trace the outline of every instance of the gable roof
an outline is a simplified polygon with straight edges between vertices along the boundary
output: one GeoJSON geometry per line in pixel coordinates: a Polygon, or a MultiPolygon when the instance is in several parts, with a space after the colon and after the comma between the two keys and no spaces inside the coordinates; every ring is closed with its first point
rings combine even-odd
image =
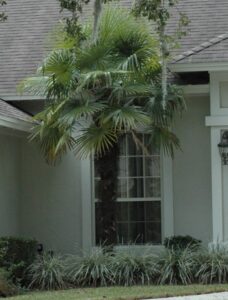
{"type": "Polygon", "coordinates": [[[201,62],[199,63],[206,62],[221,62],[228,61],[228,33],[225,33],[209,40],[181,54],[174,57],[173,62],[174,63],[194,63],[201,62]]]}
{"type": "Polygon", "coordinates": [[[17,108],[2,100],[0,100],[0,118],[3,117],[10,118],[25,122],[31,122],[31,116],[23,112],[17,108]]]}
{"type": "Polygon", "coordinates": [[[176,8],[172,9],[171,13],[172,15],[169,26],[168,31],[170,33],[174,32],[178,19],[178,11],[184,13],[188,16],[190,23],[187,28],[187,35],[181,39],[179,48],[174,50],[174,63],[191,63],[194,58],[199,62],[204,62],[212,60],[215,62],[223,60],[228,62],[228,56],[222,56],[222,49],[220,52],[220,47],[226,49],[226,35],[228,32],[228,0],[181,0],[176,8]],[[191,55],[190,51],[194,52],[191,55]],[[183,54],[183,57],[178,56],[183,54]]]}
{"type": "MultiPolygon", "coordinates": [[[[49,33],[61,18],[59,11],[59,4],[57,0],[9,0],[6,7],[8,18],[6,22],[0,24],[0,97],[3,98],[17,95],[16,87],[19,82],[25,78],[34,74],[38,66],[44,57],[48,50],[47,38],[49,33]]],[[[190,18],[190,23],[188,27],[188,34],[182,38],[180,48],[174,50],[174,56],[180,58],[174,63],[179,64],[185,62],[185,63],[212,61],[228,61],[228,55],[225,54],[228,48],[228,38],[219,38],[220,36],[228,33],[228,0],[180,0],[177,8],[171,10],[172,17],[169,23],[168,30],[169,34],[173,32],[178,20],[178,11],[185,13],[190,18]],[[218,38],[219,42],[212,42],[212,40],[218,38]],[[190,54],[189,49],[193,50],[190,54]]],[[[133,0],[120,0],[120,4],[125,7],[131,7],[133,0]]],[[[92,14],[92,3],[85,7],[86,15],[92,14]]]]}

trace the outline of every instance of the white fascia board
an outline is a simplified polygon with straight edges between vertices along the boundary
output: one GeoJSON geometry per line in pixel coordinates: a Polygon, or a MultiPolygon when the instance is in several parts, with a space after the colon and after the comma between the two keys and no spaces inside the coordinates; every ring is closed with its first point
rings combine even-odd
{"type": "Polygon", "coordinates": [[[224,127],[228,126],[228,116],[224,116],[226,115],[222,116],[207,116],[205,120],[206,126],[210,127],[214,126],[212,127],[224,127]]]}
{"type": "Polygon", "coordinates": [[[226,62],[220,62],[218,63],[177,63],[169,64],[169,69],[173,72],[178,73],[191,72],[214,71],[228,71],[228,63],[226,62]]]}
{"type": "Polygon", "coordinates": [[[7,102],[8,101],[27,101],[39,100],[43,100],[47,99],[43,96],[15,96],[11,95],[13,96],[1,96],[2,99],[7,102]]]}
{"type": "Polygon", "coordinates": [[[184,96],[185,95],[209,95],[210,91],[210,87],[209,84],[203,84],[199,85],[179,85],[179,87],[183,89],[184,96]]]}
{"type": "Polygon", "coordinates": [[[0,127],[4,127],[14,129],[18,131],[26,132],[30,132],[32,128],[33,124],[30,122],[28,122],[12,118],[3,116],[0,115],[0,127]]]}

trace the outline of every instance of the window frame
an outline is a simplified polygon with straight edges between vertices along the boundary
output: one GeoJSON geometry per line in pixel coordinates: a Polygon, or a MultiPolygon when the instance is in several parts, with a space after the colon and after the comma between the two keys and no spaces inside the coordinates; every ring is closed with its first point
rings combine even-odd
{"type": "MultiPolygon", "coordinates": [[[[156,247],[161,245],[164,239],[163,218],[164,217],[163,212],[163,187],[162,189],[163,184],[162,180],[163,174],[163,169],[162,164],[163,164],[161,151],[157,154],[151,154],[147,155],[144,153],[134,155],[130,155],[127,153],[128,149],[128,138],[126,138],[126,151],[125,155],[120,155],[120,158],[123,157],[127,159],[130,158],[135,158],[142,157],[143,161],[143,176],[135,176],[133,177],[129,176],[123,177],[119,176],[118,179],[126,179],[127,181],[132,178],[143,178],[143,191],[145,195],[145,178],[160,178],[160,197],[129,197],[117,198],[117,202],[160,202],[160,208],[161,212],[160,219],[161,239],[161,243],[155,243],[150,245],[156,246],[156,247]],[[159,158],[159,176],[145,176],[145,158],[152,158],[154,157],[159,158]]],[[[98,200],[95,196],[95,181],[100,178],[95,176],[95,170],[94,157],[92,157],[92,196],[93,218],[93,245],[97,246],[96,245],[96,225],[95,206],[98,200]]],[[[128,246],[128,244],[117,244],[116,247],[124,247],[128,246]]],[[[145,243],[143,244],[136,244],[136,246],[145,246],[149,243],[145,243]]],[[[146,224],[146,220],[141,222],[146,224]]],[[[143,144],[144,142],[144,135],[143,133],[143,144]]],[[[135,221],[134,224],[139,222],[135,221]]]]}
{"type": "MultiPolygon", "coordinates": [[[[94,180],[93,157],[92,156],[80,161],[81,169],[80,168],[81,180],[81,189],[79,192],[79,197],[74,201],[81,201],[81,220],[82,224],[81,229],[81,242],[80,246],[84,252],[89,252],[97,248],[95,245],[95,219],[94,190],[94,180]]],[[[161,160],[162,172],[161,176],[162,180],[161,184],[162,188],[162,208],[161,206],[162,218],[161,222],[162,228],[162,240],[166,237],[174,235],[174,212],[173,189],[173,161],[171,157],[167,156],[162,151],[161,156],[161,160]]],[[[132,245],[130,246],[135,252],[150,248],[150,251],[160,251],[162,245],[132,245]]],[[[118,252],[130,247],[128,246],[116,246],[115,248],[118,252]]]]}

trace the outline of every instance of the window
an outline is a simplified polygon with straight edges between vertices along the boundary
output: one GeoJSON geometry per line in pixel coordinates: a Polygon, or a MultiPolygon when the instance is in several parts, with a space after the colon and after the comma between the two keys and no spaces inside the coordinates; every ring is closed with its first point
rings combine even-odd
{"type": "MultiPolygon", "coordinates": [[[[142,147],[137,147],[132,139],[131,135],[127,135],[120,141],[120,155],[119,164],[118,187],[117,214],[117,240],[119,245],[132,243],[137,244],[143,244],[150,243],[157,244],[161,243],[161,185],[160,162],[160,154],[152,147],[147,145],[149,141],[147,135],[141,135],[140,139],[145,149],[143,152],[142,147]]],[[[99,202],[95,200],[95,209],[96,220],[100,219],[99,202]]],[[[97,198],[97,190],[96,188],[99,178],[96,173],[96,165],[95,167],[95,199],[97,198]]],[[[99,222],[96,222],[96,243],[99,244],[99,222]]]]}

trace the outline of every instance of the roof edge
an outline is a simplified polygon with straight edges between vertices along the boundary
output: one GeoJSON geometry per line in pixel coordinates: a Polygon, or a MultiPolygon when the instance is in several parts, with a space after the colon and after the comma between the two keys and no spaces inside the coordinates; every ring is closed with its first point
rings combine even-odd
{"type": "Polygon", "coordinates": [[[173,62],[176,63],[182,60],[187,58],[188,57],[196,54],[206,49],[219,43],[224,40],[228,39],[228,33],[224,33],[224,34],[219,35],[207,41],[202,43],[195,47],[194,47],[191,49],[182,53],[183,54],[177,55],[175,58],[174,56],[173,62]]]}
{"type": "Polygon", "coordinates": [[[5,102],[10,101],[31,101],[35,100],[40,101],[38,100],[42,101],[47,99],[46,98],[41,96],[27,96],[29,95],[23,96],[13,95],[7,96],[8,95],[4,96],[1,96],[1,97],[5,102]]]}
{"type": "Polygon", "coordinates": [[[0,116],[0,127],[4,127],[14,129],[18,131],[26,132],[30,132],[32,128],[32,123],[28,121],[29,122],[24,121],[14,118],[8,117],[1,115],[0,116]]]}
{"type": "Polygon", "coordinates": [[[176,73],[195,72],[199,72],[222,71],[228,71],[228,63],[226,60],[225,62],[199,63],[179,63],[177,64],[173,63],[169,64],[169,68],[171,71],[172,72],[176,73]]]}

